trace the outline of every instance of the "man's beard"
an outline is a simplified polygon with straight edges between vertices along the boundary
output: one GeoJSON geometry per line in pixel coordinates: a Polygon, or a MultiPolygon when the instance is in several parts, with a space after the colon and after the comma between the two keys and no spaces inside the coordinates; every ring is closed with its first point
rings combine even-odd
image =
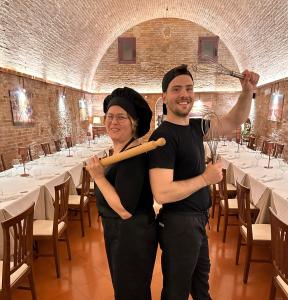
{"type": "Polygon", "coordinates": [[[190,110],[187,112],[186,112],[175,110],[174,113],[176,116],[181,117],[187,117],[189,114],[191,110],[190,110]]]}
{"type": "Polygon", "coordinates": [[[189,114],[192,108],[191,102],[192,103],[193,103],[193,99],[191,98],[181,98],[183,99],[179,98],[181,99],[176,99],[176,103],[174,109],[171,109],[171,106],[170,109],[176,116],[181,117],[187,117],[189,114]],[[189,106],[189,109],[184,111],[180,109],[177,108],[178,103],[180,102],[184,102],[185,101],[187,102],[187,106],[189,106]]]}

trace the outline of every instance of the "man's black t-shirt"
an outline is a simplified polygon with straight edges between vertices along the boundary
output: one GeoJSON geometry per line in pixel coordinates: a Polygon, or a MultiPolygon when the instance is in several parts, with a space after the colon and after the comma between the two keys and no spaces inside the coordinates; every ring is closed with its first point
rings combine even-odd
{"type": "MultiPolygon", "coordinates": [[[[114,187],[125,209],[133,215],[144,212],[147,213],[153,211],[153,198],[149,181],[148,158],[146,153],[145,153],[114,164],[105,169],[105,177],[114,187]]],[[[109,206],[96,184],[95,190],[96,202],[100,215],[106,217],[119,218],[119,215],[109,206]]]]}
{"type": "MultiPolygon", "coordinates": [[[[203,134],[201,128],[201,119],[190,119],[189,125],[186,126],[174,124],[167,121],[163,122],[154,132],[151,136],[149,140],[156,140],[161,137],[166,138],[166,145],[149,152],[149,169],[157,168],[174,169],[174,181],[183,180],[198,176],[204,172],[205,168],[205,158],[203,142],[203,134]]],[[[180,201],[169,203],[163,205],[163,211],[186,212],[205,212],[211,205],[211,201],[208,187],[206,187],[201,189],[180,201]]]]}

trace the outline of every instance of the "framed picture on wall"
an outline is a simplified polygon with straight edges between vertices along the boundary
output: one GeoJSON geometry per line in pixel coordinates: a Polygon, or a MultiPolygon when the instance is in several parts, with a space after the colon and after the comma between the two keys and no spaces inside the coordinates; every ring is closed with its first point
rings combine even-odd
{"type": "Polygon", "coordinates": [[[24,126],[34,125],[35,121],[33,115],[32,101],[31,98],[32,98],[30,93],[23,89],[19,90],[17,90],[9,91],[9,94],[11,107],[13,122],[14,125],[26,125],[24,126]]]}
{"type": "Polygon", "coordinates": [[[276,93],[272,93],[270,100],[269,107],[268,116],[268,120],[279,122],[282,120],[283,109],[284,101],[284,95],[282,94],[276,93]]]}
{"type": "Polygon", "coordinates": [[[119,37],[118,40],[118,59],[120,64],[135,64],[136,62],[136,38],[134,37],[119,37]]]}
{"type": "Polygon", "coordinates": [[[82,99],[79,100],[79,109],[80,117],[80,121],[87,121],[88,119],[88,105],[87,100],[82,98],[82,99]]]}

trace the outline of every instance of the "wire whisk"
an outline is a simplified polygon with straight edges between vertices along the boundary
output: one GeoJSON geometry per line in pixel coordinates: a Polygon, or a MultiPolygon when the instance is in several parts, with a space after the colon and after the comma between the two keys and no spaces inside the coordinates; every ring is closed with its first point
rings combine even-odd
{"type": "Polygon", "coordinates": [[[212,161],[212,164],[216,162],[218,157],[217,150],[218,144],[220,137],[220,121],[216,113],[212,112],[207,112],[209,113],[204,114],[201,121],[201,129],[204,137],[204,141],[208,143],[207,144],[209,148],[212,161]],[[211,126],[211,124],[212,123],[215,125],[211,126]]]}
{"type": "Polygon", "coordinates": [[[192,65],[191,68],[194,72],[202,74],[206,74],[210,73],[211,74],[213,73],[227,75],[241,79],[245,78],[244,77],[244,75],[238,72],[233,71],[227,68],[221,64],[215,61],[212,57],[208,56],[204,56],[203,58],[205,61],[204,63],[200,63],[192,65]]]}

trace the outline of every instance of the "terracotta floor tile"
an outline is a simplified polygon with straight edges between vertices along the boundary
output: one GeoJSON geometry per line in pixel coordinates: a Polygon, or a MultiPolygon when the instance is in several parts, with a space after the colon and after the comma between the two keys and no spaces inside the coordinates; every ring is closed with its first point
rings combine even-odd
{"type": "MultiPolygon", "coordinates": [[[[40,300],[114,300],[112,287],[105,250],[102,227],[97,223],[96,216],[96,209],[92,208],[93,224],[90,229],[86,223],[84,239],[80,234],[80,226],[78,222],[70,222],[69,227],[69,234],[71,243],[72,257],[72,261],[68,261],[65,243],[60,243],[61,267],[62,276],[60,280],[56,278],[54,262],[53,258],[40,257],[34,261],[34,268],[38,298],[40,300]]],[[[214,300],[260,300],[267,299],[267,295],[269,294],[272,270],[272,265],[263,263],[252,263],[247,286],[242,283],[243,272],[245,253],[245,247],[242,247],[239,266],[235,266],[235,255],[238,231],[236,226],[228,227],[227,240],[225,244],[222,243],[222,227],[219,233],[216,232],[216,219],[211,219],[210,224],[211,229],[208,230],[211,262],[210,285],[211,295],[214,300]]],[[[161,263],[161,252],[159,248],[154,269],[153,278],[151,289],[152,289],[153,300],[160,300],[162,284],[161,263]]],[[[31,300],[31,295],[29,291],[15,290],[13,294],[13,300],[31,300]]],[[[255,249],[252,255],[264,257],[269,255],[269,252],[260,247],[255,249]]],[[[41,244],[39,249],[48,250],[48,244],[41,244]]]]}

